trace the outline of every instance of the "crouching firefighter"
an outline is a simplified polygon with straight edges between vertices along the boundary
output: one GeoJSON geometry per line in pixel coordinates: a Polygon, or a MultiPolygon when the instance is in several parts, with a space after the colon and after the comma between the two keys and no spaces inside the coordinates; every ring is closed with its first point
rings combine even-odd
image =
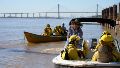
{"type": "Polygon", "coordinates": [[[73,36],[70,36],[69,40],[68,38],[69,43],[63,51],[61,51],[61,58],[65,60],[78,60],[84,57],[83,53],[81,52],[83,51],[77,50],[77,44],[79,44],[80,38],[80,37],[76,35],[71,35],[73,36]]]}

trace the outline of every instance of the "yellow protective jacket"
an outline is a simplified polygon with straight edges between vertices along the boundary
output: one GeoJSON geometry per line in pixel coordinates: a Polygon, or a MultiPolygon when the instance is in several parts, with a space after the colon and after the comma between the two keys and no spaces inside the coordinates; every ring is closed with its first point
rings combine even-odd
{"type": "Polygon", "coordinates": [[[85,57],[88,53],[89,52],[88,45],[86,41],[83,42],[83,46],[82,49],[78,49],[74,44],[69,44],[66,46],[66,49],[64,50],[64,52],[62,51],[62,54],[61,54],[62,55],[61,57],[62,57],[62,59],[64,59],[64,60],[67,59],[68,60],[69,57],[69,60],[79,60],[79,59],[82,59],[82,56],[84,59],[85,57]],[[79,52],[81,52],[80,54],[79,52]],[[79,53],[79,54],[78,53],[79,53]]]}
{"type": "Polygon", "coordinates": [[[114,47],[112,52],[115,57],[117,62],[120,62],[120,54],[115,47],[114,47]]]}
{"type": "Polygon", "coordinates": [[[67,47],[68,55],[71,61],[72,60],[79,60],[80,59],[78,55],[77,49],[73,44],[69,44],[67,47]]]}
{"type": "Polygon", "coordinates": [[[82,50],[85,57],[87,55],[89,51],[88,44],[84,39],[83,41],[83,45],[82,50]]]}
{"type": "MultiPolygon", "coordinates": [[[[111,46],[112,48],[111,52],[112,51],[113,58],[113,62],[120,62],[120,54],[117,50],[115,46],[111,46]]],[[[99,59],[99,54],[98,49],[102,44],[101,45],[100,41],[96,47],[95,52],[92,58],[92,61],[97,61],[98,57],[99,59]]],[[[108,46],[110,46],[109,44],[108,46]]]]}
{"type": "Polygon", "coordinates": [[[52,29],[50,27],[46,27],[44,30],[44,34],[42,35],[47,36],[51,36],[52,34],[52,29]]]}
{"type": "Polygon", "coordinates": [[[66,49],[61,52],[61,58],[64,60],[79,60],[80,58],[79,59],[77,48],[72,44],[68,44],[66,48],[64,48],[66,49]]]}
{"type": "Polygon", "coordinates": [[[59,36],[64,35],[64,30],[61,28],[57,26],[56,26],[53,31],[53,32],[56,33],[54,34],[59,36]]]}
{"type": "MultiPolygon", "coordinates": [[[[100,53],[97,51],[96,51],[93,56],[92,59],[92,61],[98,61],[98,60],[100,57],[100,53]]],[[[118,61],[115,56],[112,56],[112,62],[118,62],[118,61]]]]}

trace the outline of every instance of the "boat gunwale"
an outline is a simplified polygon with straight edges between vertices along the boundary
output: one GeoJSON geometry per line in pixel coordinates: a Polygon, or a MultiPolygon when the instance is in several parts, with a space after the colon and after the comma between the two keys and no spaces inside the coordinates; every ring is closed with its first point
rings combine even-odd
{"type": "Polygon", "coordinates": [[[28,42],[33,43],[42,43],[49,42],[53,42],[66,41],[67,37],[65,36],[44,36],[35,34],[28,32],[24,32],[24,34],[28,42]],[[45,40],[47,37],[47,41],[45,40]]]}
{"type": "Polygon", "coordinates": [[[52,62],[56,65],[62,66],[73,67],[120,67],[120,62],[114,62],[104,63],[95,61],[85,60],[87,61],[79,60],[62,60],[64,59],[60,58],[60,55],[59,55],[53,59],[52,62]],[[60,60],[60,61],[59,62],[59,60],[60,60]]]}

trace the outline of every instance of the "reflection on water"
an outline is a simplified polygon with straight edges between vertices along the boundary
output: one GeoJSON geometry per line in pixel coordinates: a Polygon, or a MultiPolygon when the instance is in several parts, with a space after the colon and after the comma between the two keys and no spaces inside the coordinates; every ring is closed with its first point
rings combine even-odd
{"type": "MultiPolygon", "coordinates": [[[[65,45],[65,41],[59,42],[40,43],[38,44],[28,43],[25,38],[23,32],[26,31],[38,34],[41,34],[43,32],[43,28],[45,27],[47,23],[50,23],[53,29],[56,25],[61,24],[64,22],[68,30],[68,24],[71,19],[29,19],[13,18],[11,19],[7,18],[3,19],[5,18],[1,19],[0,20],[0,53],[0,68],[53,68],[54,64],[53,66],[52,60],[54,57],[58,55],[64,46],[65,45]]],[[[83,25],[82,31],[83,29],[84,37],[85,39],[94,38],[99,38],[100,34],[101,34],[102,30],[100,25],[83,25]]]]}
{"type": "Polygon", "coordinates": [[[28,43],[28,46],[26,46],[26,49],[30,51],[38,52],[45,53],[58,54],[59,54],[60,50],[61,51],[65,44],[65,41],[61,41],[63,42],[52,42],[46,43],[34,44],[28,43]]]}

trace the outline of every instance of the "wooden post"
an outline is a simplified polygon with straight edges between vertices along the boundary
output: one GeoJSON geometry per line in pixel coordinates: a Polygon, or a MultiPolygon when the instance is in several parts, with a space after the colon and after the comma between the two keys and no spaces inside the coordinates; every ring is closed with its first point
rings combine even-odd
{"type": "Polygon", "coordinates": [[[117,5],[113,5],[113,20],[116,20],[117,18],[117,5]]]}
{"type": "Polygon", "coordinates": [[[107,19],[107,7],[105,10],[105,19],[107,19]]]}
{"type": "Polygon", "coordinates": [[[119,9],[118,7],[119,13],[118,11],[117,21],[120,21],[120,2],[119,4],[119,9]]]}
{"type": "Polygon", "coordinates": [[[120,13],[120,2],[119,4],[119,15],[120,13]]]}
{"type": "Polygon", "coordinates": [[[107,19],[109,19],[109,8],[106,8],[106,11],[107,19]]]}
{"type": "Polygon", "coordinates": [[[102,18],[104,18],[104,8],[102,11],[102,18]]]}
{"type": "Polygon", "coordinates": [[[102,18],[105,18],[105,9],[103,9],[102,12],[102,18]]]}
{"type": "Polygon", "coordinates": [[[113,19],[113,7],[109,7],[109,19],[113,19]]]}

